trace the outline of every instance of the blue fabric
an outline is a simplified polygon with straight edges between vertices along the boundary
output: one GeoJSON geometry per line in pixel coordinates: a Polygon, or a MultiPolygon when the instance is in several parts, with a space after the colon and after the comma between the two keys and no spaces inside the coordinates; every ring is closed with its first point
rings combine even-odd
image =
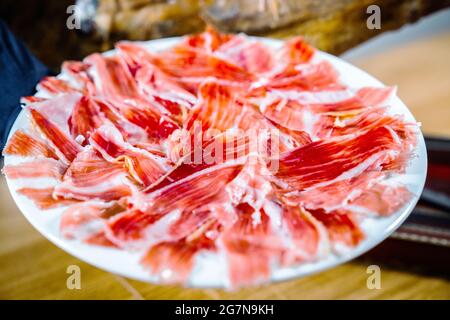
{"type": "Polygon", "coordinates": [[[6,24],[0,18],[0,127],[1,149],[2,151],[11,127],[20,111],[20,97],[31,95],[35,92],[35,86],[42,77],[52,74],[50,70],[35,57],[29,51],[22,42],[17,39],[8,28],[6,24]]]}

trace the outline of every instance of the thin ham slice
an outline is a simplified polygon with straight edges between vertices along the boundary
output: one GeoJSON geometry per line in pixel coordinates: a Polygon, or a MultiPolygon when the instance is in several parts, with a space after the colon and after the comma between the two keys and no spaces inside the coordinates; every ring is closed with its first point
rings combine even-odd
{"type": "Polygon", "coordinates": [[[78,90],[84,94],[89,93],[95,94],[95,87],[92,79],[88,73],[89,65],[79,61],[64,61],[61,68],[62,69],[62,73],[70,79],[70,85],[78,90]]]}
{"type": "Polygon", "coordinates": [[[15,165],[6,165],[1,171],[10,179],[33,178],[47,177],[51,177],[56,179],[60,181],[67,167],[63,164],[55,159],[49,158],[44,158],[20,163],[15,165]]]}
{"type": "Polygon", "coordinates": [[[104,232],[104,228],[107,218],[124,210],[122,204],[118,202],[93,202],[91,201],[73,205],[64,211],[60,221],[60,231],[63,236],[68,239],[76,239],[88,243],[103,246],[112,247],[115,245],[107,239],[104,232]]]}
{"type": "Polygon", "coordinates": [[[205,130],[212,128],[221,131],[228,129],[237,128],[244,130],[256,129],[255,130],[268,128],[269,126],[262,115],[255,110],[252,106],[243,104],[237,100],[237,93],[240,91],[227,85],[222,85],[214,81],[207,81],[199,88],[199,101],[197,106],[190,111],[186,124],[186,129],[191,129],[196,122],[205,130]]]}
{"type": "Polygon", "coordinates": [[[349,211],[340,210],[329,212],[320,209],[318,210],[310,211],[311,215],[317,220],[326,228],[329,239],[335,251],[343,250],[338,246],[351,247],[356,247],[365,237],[363,232],[360,228],[355,214],[349,211]]]}
{"type": "Polygon", "coordinates": [[[53,146],[55,151],[60,159],[66,163],[70,163],[82,149],[81,145],[71,136],[68,121],[71,114],[75,106],[81,98],[81,95],[77,93],[67,94],[61,95],[53,99],[32,104],[26,107],[30,113],[31,118],[34,124],[44,137],[49,144],[53,146]]]}
{"type": "Polygon", "coordinates": [[[278,262],[282,255],[284,246],[279,237],[275,234],[270,222],[269,216],[262,210],[256,213],[251,206],[244,204],[237,207],[237,214],[239,218],[232,227],[225,230],[218,239],[218,246],[223,248],[227,262],[230,282],[233,287],[245,285],[253,285],[258,284],[267,280],[271,273],[271,265],[278,262]]]}
{"type": "Polygon", "coordinates": [[[186,46],[208,52],[212,52],[217,50],[227,44],[232,40],[236,38],[236,36],[229,34],[224,34],[220,33],[211,26],[207,26],[206,30],[204,32],[184,37],[179,45],[186,46]]]}
{"type": "Polygon", "coordinates": [[[334,182],[334,183],[322,186],[309,188],[307,190],[287,192],[281,196],[283,202],[293,205],[299,205],[307,209],[322,209],[328,212],[347,205],[352,201],[359,197],[364,191],[371,188],[375,182],[384,178],[385,178],[385,173],[380,171],[365,171],[360,174],[350,178],[334,182]]]}
{"type": "Polygon", "coordinates": [[[37,138],[32,136],[21,130],[17,130],[11,137],[5,147],[3,151],[3,155],[14,155],[26,157],[32,157],[43,156],[48,158],[59,159],[55,153],[50,146],[49,146],[43,141],[37,138]]]}
{"type": "Polygon", "coordinates": [[[113,125],[104,125],[96,130],[91,137],[90,142],[103,156],[106,160],[113,162],[123,160],[126,167],[129,173],[137,182],[142,184],[145,186],[149,186],[160,178],[168,169],[168,165],[164,159],[143,149],[137,148],[124,141],[120,132],[113,125]]]}
{"type": "Polygon", "coordinates": [[[282,208],[281,217],[281,222],[283,230],[287,233],[285,244],[287,249],[283,254],[281,262],[284,265],[290,265],[297,263],[314,260],[323,254],[322,250],[327,250],[328,243],[324,243],[324,234],[320,224],[312,217],[310,213],[298,206],[288,206],[284,205],[282,208]]]}
{"type": "Polygon", "coordinates": [[[168,236],[164,230],[173,222],[177,220],[178,216],[181,212],[190,212],[208,203],[227,200],[226,194],[223,191],[224,186],[238,174],[242,167],[241,165],[228,165],[218,165],[198,172],[183,179],[177,181],[153,192],[134,200],[134,207],[138,209],[113,218],[109,223],[110,239],[117,243],[129,243],[136,240],[140,244],[144,238],[148,242],[159,240],[161,229],[164,229],[163,236],[168,236]],[[162,222],[155,226],[157,221],[162,222]]]}
{"type": "Polygon", "coordinates": [[[205,78],[211,77],[236,84],[238,86],[249,85],[256,77],[244,69],[226,60],[214,55],[185,46],[178,46],[171,51],[163,54],[154,55],[153,63],[164,72],[179,79],[183,84],[192,90],[196,88],[205,78]]]}
{"type": "Polygon", "coordinates": [[[77,103],[76,103],[68,120],[69,125],[69,129],[73,138],[81,136],[83,137],[83,145],[87,144],[87,140],[92,132],[97,128],[101,126],[107,120],[101,112],[99,107],[93,100],[86,96],[82,96],[77,103]]]}
{"type": "Polygon", "coordinates": [[[139,88],[148,94],[156,96],[163,100],[172,102],[188,108],[195,104],[196,100],[196,97],[182,87],[180,83],[175,79],[166,74],[152,64],[153,55],[148,52],[144,47],[128,42],[121,42],[115,47],[117,47],[121,55],[127,63],[128,67],[134,72],[136,81],[139,88]]]}
{"type": "Polygon", "coordinates": [[[375,167],[382,164],[379,159],[384,160],[383,156],[399,148],[398,142],[392,134],[390,130],[384,127],[380,127],[375,129],[354,137],[353,136],[324,141],[317,141],[281,155],[279,163],[279,169],[275,176],[288,183],[289,186],[297,190],[301,190],[314,186],[323,186],[331,184],[336,181],[348,179],[359,174],[369,167],[375,167]]]}
{"type": "Polygon", "coordinates": [[[194,265],[196,255],[203,250],[211,251],[215,250],[215,239],[207,236],[213,232],[217,232],[220,226],[216,223],[212,222],[203,226],[196,235],[176,241],[167,241],[159,243],[151,247],[146,253],[141,260],[141,264],[153,274],[157,276],[163,283],[186,283],[188,280],[194,265]]]}
{"type": "Polygon", "coordinates": [[[131,195],[131,184],[127,178],[127,172],[122,163],[112,163],[105,160],[92,149],[88,148],[78,154],[67,170],[61,183],[55,187],[54,196],[70,199],[87,200],[93,200],[95,199],[107,201],[116,200],[131,195]]]}
{"type": "Polygon", "coordinates": [[[273,75],[261,82],[262,86],[256,85],[255,88],[262,88],[268,90],[287,90],[306,91],[319,92],[323,90],[340,90],[345,89],[345,86],[340,83],[337,73],[329,62],[323,61],[317,63],[304,65],[292,65],[287,67],[282,73],[273,75]]]}
{"type": "Polygon", "coordinates": [[[252,74],[260,74],[263,75],[271,71],[275,64],[275,60],[273,52],[270,48],[258,41],[252,41],[242,35],[238,35],[221,45],[216,52],[216,54],[224,58],[241,67],[245,70],[252,74]]]}
{"type": "Polygon", "coordinates": [[[302,37],[296,37],[285,42],[279,53],[278,59],[289,65],[297,65],[309,62],[313,57],[316,50],[308,44],[302,37]]]}
{"type": "Polygon", "coordinates": [[[85,59],[86,63],[91,65],[93,77],[97,92],[108,100],[127,120],[140,127],[146,130],[149,136],[156,140],[166,137],[179,126],[159,109],[157,104],[147,99],[143,96],[123,59],[119,57],[104,57],[98,54],[93,54],[85,59]]]}
{"type": "Polygon", "coordinates": [[[78,202],[78,200],[58,198],[53,195],[54,187],[44,188],[31,188],[25,187],[27,188],[21,188],[17,190],[18,193],[32,200],[37,207],[44,210],[64,206],[70,205],[78,202]]]}
{"type": "Polygon", "coordinates": [[[396,184],[392,185],[388,185],[378,182],[369,188],[363,191],[360,196],[349,203],[350,207],[354,208],[355,207],[366,213],[384,216],[390,215],[400,209],[411,199],[412,195],[410,191],[405,186],[396,184]]]}
{"type": "Polygon", "coordinates": [[[66,81],[65,80],[54,77],[44,77],[39,83],[37,88],[39,89],[37,90],[43,90],[49,94],[50,95],[57,95],[67,93],[79,92],[77,91],[80,91],[73,87],[66,81]]]}

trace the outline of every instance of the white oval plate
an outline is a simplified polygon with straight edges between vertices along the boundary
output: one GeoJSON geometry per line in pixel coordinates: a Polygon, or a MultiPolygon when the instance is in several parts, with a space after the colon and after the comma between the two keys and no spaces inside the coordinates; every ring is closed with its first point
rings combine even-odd
{"type": "MultiPolygon", "coordinates": [[[[149,275],[139,264],[140,254],[110,248],[98,247],[63,238],[59,232],[59,225],[60,217],[64,208],[60,208],[43,211],[35,207],[31,201],[23,196],[18,194],[15,190],[24,185],[23,181],[17,180],[7,180],[8,186],[14,200],[21,211],[31,224],[42,234],[52,242],[70,254],[84,261],[101,269],[130,278],[147,282],[158,283],[158,279],[149,275]]],[[[331,254],[326,258],[313,263],[302,264],[298,266],[274,270],[271,280],[277,281],[306,276],[338,265],[355,258],[374,247],[388,237],[408,216],[416,204],[422,191],[426,177],[427,161],[426,150],[423,135],[419,133],[418,142],[415,153],[405,173],[400,177],[400,181],[405,183],[414,196],[402,209],[389,217],[368,219],[363,223],[362,228],[366,235],[366,239],[357,247],[339,256],[331,254]]],[[[187,286],[196,287],[222,287],[227,286],[226,265],[216,254],[201,254],[198,258],[187,286]]],[[[381,82],[363,71],[336,57],[318,50],[315,59],[329,61],[339,72],[341,81],[354,87],[373,86],[377,87],[384,86],[381,82]]],[[[166,49],[178,42],[181,38],[168,38],[142,42],[149,50],[158,51],[166,49]]],[[[392,107],[390,111],[394,114],[403,114],[406,121],[415,121],[410,111],[399,98],[395,97],[392,101],[392,107]]],[[[28,121],[23,110],[13,125],[10,135],[19,128],[24,128],[28,126],[28,121]]],[[[283,43],[277,40],[262,38],[255,38],[274,48],[278,47],[283,43]]],[[[5,164],[17,163],[17,158],[13,156],[5,156],[5,164]]],[[[105,53],[106,55],[113,54],[113,50],[105,53]]],[[[39,181],[39,187],[43,186],[39,181]]]]}

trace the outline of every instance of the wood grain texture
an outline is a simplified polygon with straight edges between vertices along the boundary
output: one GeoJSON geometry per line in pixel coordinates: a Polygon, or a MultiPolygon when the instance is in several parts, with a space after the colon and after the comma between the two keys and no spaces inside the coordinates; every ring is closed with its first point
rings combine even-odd
{"type": "MultiPolygon", "coordinates": [[[[382,277],[380,290],[369,290],[366,285],[367,277],[366,269],[369,264],[361,258],[327,271],[300,279],[254,288],[247,288],[236,291],[188,289],[177,286],[165,286],[153,285],[130,280],[104,272],[86,264],[67,254],[52,244],[33,229],[17,209],[10,196],[3,177],[0,182],[0,298],[7,299],[450,299],[450,281],[444,278],[416,273],[409,268],[393,269],[381,264],[382,277]],[[66,270],[71,263],[81,267],[82,286],[81,290],[67,290],[66,285],[67,275],[66,270]]],[[[424,133],[450,136],[450,51],[450,32],[430,39],[415,42],[406,46],[391,50],[355,63],[387,84],[398,84],[400,96],[423,125],[424,133]]]]}

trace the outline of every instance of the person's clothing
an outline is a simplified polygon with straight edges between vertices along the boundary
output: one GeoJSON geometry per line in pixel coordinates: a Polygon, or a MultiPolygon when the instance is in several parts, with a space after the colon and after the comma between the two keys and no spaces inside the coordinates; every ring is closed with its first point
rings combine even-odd
{"type": "Polygon", "coordinates": [[[31,95],[35,92],[35,87],[39,80],[43,77],[51,74],[51,71],[32,54],[25,46],[22,42],[15,37],[4,22],[0,18],[0,140],[0,148],[3,149],[11,127],[20,111],[20,97],[31,95]]]}

